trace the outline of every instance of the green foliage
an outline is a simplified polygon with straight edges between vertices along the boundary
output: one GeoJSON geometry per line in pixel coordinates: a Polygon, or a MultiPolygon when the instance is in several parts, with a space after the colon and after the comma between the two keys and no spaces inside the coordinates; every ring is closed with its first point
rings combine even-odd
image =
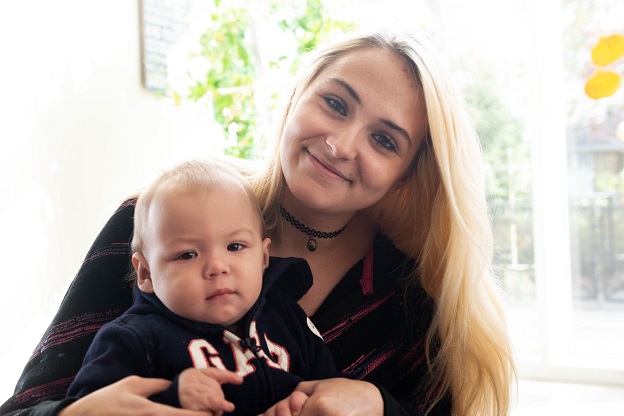
{"type": "Polygon", "coordinates": [[[483,148],[483,153],[487,170],[487,192],[490,198],[497,200],[524,199],[530,199],[531,194],[529,156],[529,146],[522,136],[522,126],[520,121],[512,115],[502,99],[501,93],[495,81],[495,77],[485,68],[481,68],[471,73],[473,82],[469,84],[464,92],[483,148]]]}
{"type": "Polygon", "coordinates": [[[333,20],[326,11],[322,1],[320,0],[306,0],[304,13],[291,19],[283,19],[278,22],[279,27],[285,32],[290,33],[294,36],[297,41],[297,55],[300,56],[314,48],[315,46],[324,41],[333,33],[337,31],[343,32],[353,26],[353,24],[342,20],[333,20]]]}
{"type": "Polygon", "coordinates": [[[596,175],[595,186],[597,192],[609,192],[613,193],[620,192],[624,192],[624,169],[617,174],[601,172],[596,175]]]}
{"type": "Polygon", "coordinates": [[[198,80],[191,88],[188,98],[198,100],[208,94],[212,101],[215,119],[222,128],[224,137],[235,135],[239,138],[236,145],[226,149],[226,153],[245,158],[250,155],[256,128],[255,120],[256,114],[253,86],[256,75],[256,62],[253,55],[248,52],[254,50],[250,37],[250,17],[247,9],[222,5],[220,1],[215,1],[216,11],[211,15],[212,24],[202,35],[200,39],[202,50],[201,54],[209,64],[209,69],[202,80],[198,80]]]}
{"type": "MultiPolygon", "coordinates": [[[[254,97],[254,86],[261,63],[252,52],[257,50],[252,30],[253,22],[248,10],[251,0],[247,0],[234,5],[215,0],[216,11],[212,15],[212,23],[201,36],[200,42],[202,49],[201,54],[209,64],[209,68],[204,77],[191,87],[188,99],[199,100],[208,96],[212,101],[216,121],[222,127],[223,135],[237,144],[225,149],[225,153],[244,158],[251,158],[255,147],[254,140],[258,133],[257,121],[259,117],[254,97]]],[[[307,0],[302,15],[291,18],[281,18],[277,24],[286,33],[294,37],[296,41],[296,56],[290,57],[284,56],[277,61],[268,63],[273,67],[283,68],[286,63],[290,69],[298,57],[311,49],[337,30],[343,30],[351,25],[347,23],[329,18],[320,0],[307,0]]],[[[275,12],[285,5],[274,2],[268,5],[275,12]]]]}
{"type": "MultiPolygon", "coordinates": [[[[521,122],[511,113],[503,99],[504,94],[494,75],[487,68],[480,66],[469,72],[471,81],[466,87],[464,93],[482,145],[486,171],[486,191],[488,196],[497,254],[494,261],[497,266],[505,269],[508,265],[533,264],[533,243],[531,197],[531,175],[529,144],[523,139],[521,122]]],[[[530,271],[515,271],[514,274],[530,273],[530,271]]]]}

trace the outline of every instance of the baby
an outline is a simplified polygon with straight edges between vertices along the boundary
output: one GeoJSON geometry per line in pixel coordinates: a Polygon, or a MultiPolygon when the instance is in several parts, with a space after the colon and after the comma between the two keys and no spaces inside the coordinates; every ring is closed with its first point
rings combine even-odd
{"type": "Polygon", "coordinates": [[[289,395],[299,382],[339,376],[330,353],[317,330],[296,302],[313,284],[310,269],[303,258],[269,258],[270,238],[264,238],[264,224],[258,203],[245,178],[227,163],[218,160],[186,162],[165,173],[140,195],[136,204],[132,264],[136,273],[135,300],[133,306],[120,317],[100,329],[86,356],[82,367],[68,391],[68,397],[78,398],[130,375],[172,379],[169,389],[153,397],[156,401],[188,409],[254,415],[262,413],[273,404],[289,395]]]}

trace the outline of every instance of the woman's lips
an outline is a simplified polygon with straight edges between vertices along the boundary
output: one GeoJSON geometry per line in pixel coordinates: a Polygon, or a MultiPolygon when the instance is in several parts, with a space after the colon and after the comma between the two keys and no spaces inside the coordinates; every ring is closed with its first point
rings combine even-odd
{"type": "Polygon", "coordinates": [[[308,149],[306,147],[306,151],[314,165],[330,174],[335,177],[348,182],[353,182],[349,178],[333,166],[321,158],[317,156],[308,149]]]}

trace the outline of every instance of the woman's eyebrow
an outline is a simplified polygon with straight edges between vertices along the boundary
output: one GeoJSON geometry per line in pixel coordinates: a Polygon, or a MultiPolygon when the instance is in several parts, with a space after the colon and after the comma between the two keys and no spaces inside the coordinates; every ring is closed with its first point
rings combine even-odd
{"type": "Polygon", "coordinates": [[[359,96],[356,92],[348,83],[341,79],[337,78],[330,78],[328,81],[332,83],[337,84],[343,87],[352,98],[354,100],[358,103],[357,104],[361,105],[361,101],[359,96]]]}
{"type": "Polygon", "coordinates": [[[382,119],[381,121],[387,126],[392,129],[396,131],[401,135],[402,135],[411,145],[412,141],[407,131],[390,120],[382,119]]]}
{"type": "MultiPolygon", "coordinates": [[[[337,78],[331,78],[327,80],[331,83],[336,84],[344,88],[347,92],[358,105],[362,104],[359,96],[357,93],[348,83],[341,79],[337,78]]],[[[387,126],[391,129],[396,131],[402,136],[411,144],[412,142],[411,138],[406,130],[390,120],[382,119],[381,121],[387,126]]]]}

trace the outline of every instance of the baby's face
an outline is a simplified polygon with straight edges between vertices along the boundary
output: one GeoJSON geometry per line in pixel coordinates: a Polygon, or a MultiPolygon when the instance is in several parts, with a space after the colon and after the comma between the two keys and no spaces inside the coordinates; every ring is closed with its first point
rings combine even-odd
{"type": "Polygon", "coordinates": [[[139,287],[144,291],[156,294],[170,310],[180,316],[195,321],[230,326],[238,322],[252,306],[260,294],[263,272],[268,264],[270,239],[262,239],[260,221],[246,193],[238,184],[229,184],[214,190],[190,190],[180,191],[172,189],[159,190],[150,209],[148,219],[149,228],[143,255],[149,267],[148,279],[139,275],[139,287]]]}

